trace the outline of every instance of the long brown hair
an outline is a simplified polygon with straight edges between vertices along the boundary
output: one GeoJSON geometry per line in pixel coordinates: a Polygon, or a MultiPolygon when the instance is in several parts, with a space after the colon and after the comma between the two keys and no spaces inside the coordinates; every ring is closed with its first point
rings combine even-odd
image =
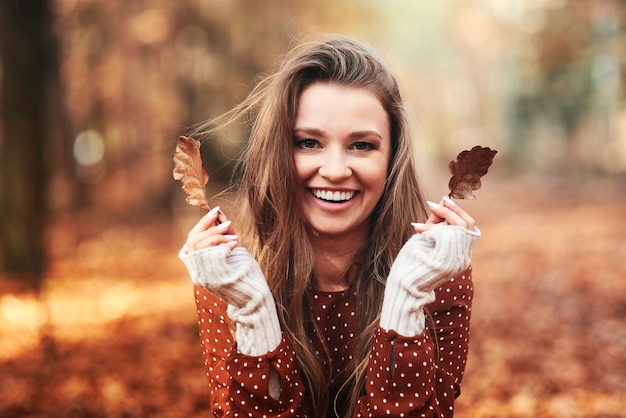
{"type": "Polygon", "coordinates": [[[426,220],[426,211],[415,170],[412,140],[404,104],[396,81],[384,60],[370,47],[349,38],[333,36],[326,39],[299,44],[286,55],[276,72],[262,80],[242,103],[219,119],[200,127],[206,133],[246,116],[251,123],[251,131],[241,162],[241,173],[237,186],[243,204],[236,228],[248,227],[242,235],[247,238],[246,245],[261,265],[276,300],[282,328],[294,346],[306,389],[304,405],[311,416],[325,417],[330,407],[340,416],[350,416],[362,391],[369,354],[379,319],[385,281],[394,260],[402,245],[413,233],[409,222],[426,220]],[[359,333],[356,352],[343,388],[334,400],[329,398],[327,378],[310,336],[310,329],[315,326],[310,309],[310,294],[313,275],[313,254],[301,212],[301,188],[296,177],[292,153],[294,121],[299,97],[304,88],[315,82],[335,83],[344,86],[367,89],[375,93],[389,116],[391,132],[392,151],[386,183],[383,194],[371,216],[370,235],[354,263],[358,278],[355,282],[358,303],[359,333]]]}

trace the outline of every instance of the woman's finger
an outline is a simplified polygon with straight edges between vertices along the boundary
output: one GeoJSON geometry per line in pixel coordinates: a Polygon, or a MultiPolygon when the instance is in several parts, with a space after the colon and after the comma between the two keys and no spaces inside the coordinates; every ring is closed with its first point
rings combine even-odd
{"type": "Polygon", "coordinates": [[[211,226],[215,224],[218,218],[220,211],[220,206],[216,206],[212,209],[200,219],[194,227],[190,230],[189,235],[198,233],[206,230],[211,226]]]}
{"type": "Polygon", "coordinates": [[[421,233],[427,231],[429,228],[429,226],[424,223],[420,223],[414,222],[416,223],[411,223],[416,233],[421,233]]]}
{"type": "Polygon", "coordinates": [[[451,225],[467,227],[467,223],[456,213],[442,204],[439,204],[431,201],[427,201],[427,203],[430,208],[431,212],[439,218],[451,225]]]}
{"type": "Polygon", "coordinates": [[[220,210],[219,211],[219,206],[218,209],[218,215],[217,219],[219,223],[222,223],[227,221],[228,220],[225,214],[220,210]]]}
{"type": "Polygon", "coordinates": [[[472,230],[475,228],[476,224],[475,220],[464,210],[453,201],[453,200],[446,196],[443,196],[442,204],[451,210],[455,213],[467,224],[465,228],[472,230]]]}
{"type": "Polygon", "coordinates": [[[232,249],[237,245],[237,237],[231,223],[221,211],[219,207],[215,207],[199,220],[197,224],[190,231],[187,238],[187,250],[190,252],[203,248],[220,245],[224,245],[232,249]]]}
{"type": "Polygon", "coordinates": [[[215,230],[218,227],[213,227],[206,231],[196,234],[190,235],[187,241],[187,249],[190,253],[196,250],[208,247],[227,244],[235,242],[238,243],[238,236],[233,234],[222,234],[215,230]]]}
{"type": "MultiPolygon", "coordinates": [[[[235,235],[229,235],[214,234],[202,237],[198,241],[193,244],[193,251],[209,247],[218,246],[225,246],[231,249],[235,248],[238,244],[238,237],[235,235]]],[[[188,247],[189,250],[189,244],[188,247]]]]}
{"type": "Polygon", "coordinates": [[[421,226],[423,224],[417,224],[416,232],[423,232],[433,226],[445,221],[449,225],[461,226],[469,230],[473,230],[476,226],[475,221],[473,218],[452,200],[444,196],[440,204],[431,201],[427,201],[428,206],[430,207],[431,213],[426,223],[421,226]]]}
{"type": "Polygon", "coordinates": [[[235,235],[232,229],[231,225],[231,221],[226,221],[216,226],[212,226],[205,230],[197,231],[191,231],[188,236],[188,242],[198,242],[206,239],[210,237],[214,236],[218,237],[228,235],[235,235]]]}

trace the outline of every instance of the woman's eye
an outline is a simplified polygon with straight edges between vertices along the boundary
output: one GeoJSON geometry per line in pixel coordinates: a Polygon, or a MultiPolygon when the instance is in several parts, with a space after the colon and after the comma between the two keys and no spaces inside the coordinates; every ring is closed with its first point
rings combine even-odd
{"type": "Polygon", "coordinates": [[[373,145],[367,142],[360,141],[353,144],[353,148],[358,151],[365,151],[370,150],[374,148],[373,145]]]}
{"type": "Polygon", "coordinates": [[[304,139],[296,141],[296,145],[301,148],[310,149],[316,148],[317,144],[317,141],[313,139],[304,139]]]}

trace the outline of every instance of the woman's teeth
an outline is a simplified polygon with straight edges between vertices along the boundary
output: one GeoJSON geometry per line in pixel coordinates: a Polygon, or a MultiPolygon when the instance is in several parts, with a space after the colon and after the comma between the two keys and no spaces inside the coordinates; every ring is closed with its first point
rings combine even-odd
{"type": "Polygon", "coordinates": [[[314,196],[320,199],[328,201],[339,202],[350,200],[354,196],[355,192],[353,191],[341,191],[343,192],[337,191],[330,191],[315,189],[313,192],[314,196]]]}

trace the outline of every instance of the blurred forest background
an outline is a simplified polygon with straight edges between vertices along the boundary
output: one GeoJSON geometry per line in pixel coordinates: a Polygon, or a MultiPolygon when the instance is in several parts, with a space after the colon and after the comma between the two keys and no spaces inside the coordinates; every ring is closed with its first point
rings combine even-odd
{"type": "MultiPolygon", "coordinates": [[[[480,144],[500,151],[474,202],[463,202],[484,231],[474,259],[476,293],[470,358],[457,415],[463,417],[623,417],[626,403],[626,196],[626,3],[622,0],[351,0],[347,1],[305,0],[1,0],[0,15],[0,417],[115,416],[191,417],[208,415],[205,380],[197,333],[191,283],[176,256],[188,229],[202,213],[186,205],[179,185],[172,180],[172,157],[177,138],[198,123],[222,113],[240,101],[296,40],[327,31],[363,39],[383,52],[397,72],[405,97],[415,114],[420,175],[432,200],[447,192],[447,164],[462,150],[480,144]]],[[[245,133],[232,131],[203,144],[202,153],[215,203],[234,211],[224,191],[245,133]]]]}

